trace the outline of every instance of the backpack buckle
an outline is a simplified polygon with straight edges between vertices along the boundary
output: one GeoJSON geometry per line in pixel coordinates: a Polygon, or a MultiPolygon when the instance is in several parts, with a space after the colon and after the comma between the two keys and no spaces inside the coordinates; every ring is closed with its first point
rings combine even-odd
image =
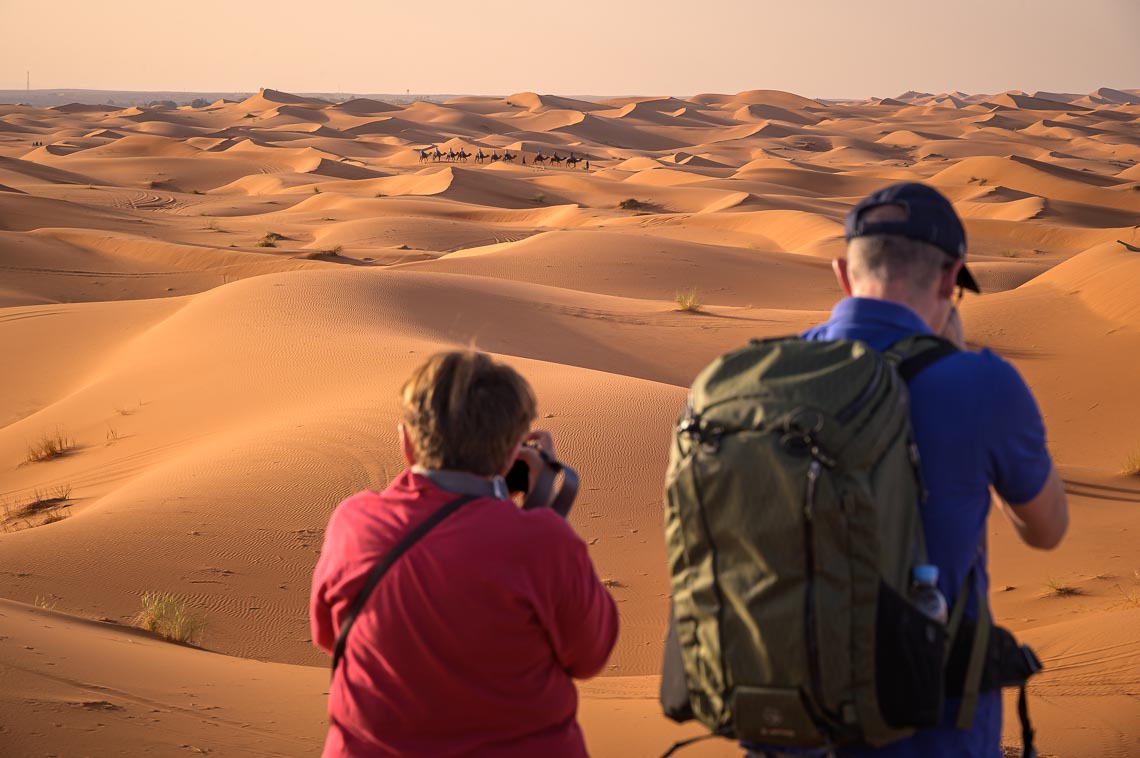
{"type": "Polygon", "coordinates": [[[724,432],[723,428],[715,425],[705,425],[700,415],[692,412],[691,408],[686,407],[686,415],[678,422],[677,432],[694,438],[704,452],[714,454],[720,451],[720,438],[724,432]]]}

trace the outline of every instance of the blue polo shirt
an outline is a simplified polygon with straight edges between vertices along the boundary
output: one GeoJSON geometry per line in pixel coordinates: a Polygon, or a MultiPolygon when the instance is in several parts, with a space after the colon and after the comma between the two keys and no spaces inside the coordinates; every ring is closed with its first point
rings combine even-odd
{"type": "MultiPolygon", "coordinates": [[[[985,548],[985,523],[990,505],[990,485],[1007,503],[1020,504],[1032,500],[1043,489],[1053,464],[1046,448],[1044,424],[1033,396],[1015,368],[989,350],[965,351],[944,358],[925,369],[909,384],[913,428],[929,498],[921,512],[930,561],[940,568],[939,586],[952,607],[978,551],[985,548]]],[[[918,732],[913,737],[876,750],[843,751],[842,755],[882,758],[1001,758],[1000,744],[1002,715],[1000,692],[983,692],[971,731],[954,729],[958,700],[949,698],[942,725],[918,732]]],[[[829,321],[804,333],[806,340],[859,339],[880,352],[908,335],[931,332],[921,318],[907,307],[892,302],[863,298],[847,298],[836,305],[829,321]]],[[[989,581],[984,554],[979,563],[980,589],[988,593],[989,581]]]]}

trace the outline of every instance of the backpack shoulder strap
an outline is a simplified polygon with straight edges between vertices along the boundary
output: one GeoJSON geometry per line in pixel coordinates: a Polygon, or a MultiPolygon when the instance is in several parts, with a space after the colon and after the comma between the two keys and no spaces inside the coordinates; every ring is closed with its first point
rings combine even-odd
{"type": "Polygon", "coordinates": [[[349,632],[365,603],[380,580],[398,559],[433,528],[468,502],[479,499],[479,496],[465,495],[449,502],[431,514],[401,539],[374,567],[364,585],[354,599],[341,625],[333,653],[332,674],[334,675],[343,657],[349,632]]]}
{"type": "Polygon", "coordinates": [[[885,353],[895,363],[896,368],[902,379],[908,384],[922,371],[939,360],[960,351],[954,344],[940,337],[932,335],[917,335],[906,337],[893,344],[885,353]]]}

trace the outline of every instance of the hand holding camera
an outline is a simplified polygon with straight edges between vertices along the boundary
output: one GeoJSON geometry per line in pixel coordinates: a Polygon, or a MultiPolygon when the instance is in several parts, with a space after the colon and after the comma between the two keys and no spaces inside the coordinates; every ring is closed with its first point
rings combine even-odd
{"type": "Polygon", "coordinates": [[[512,493],[526,493],[522,506],[524,510],[543,507],[551,509],[565,517],[572,506],[579,486],[579,477],[573,469],[557,460],[554,444],[550,433],[545,430],[534,430],[527,435],[512,467],[505,478],[508,490],[512,493]]]}

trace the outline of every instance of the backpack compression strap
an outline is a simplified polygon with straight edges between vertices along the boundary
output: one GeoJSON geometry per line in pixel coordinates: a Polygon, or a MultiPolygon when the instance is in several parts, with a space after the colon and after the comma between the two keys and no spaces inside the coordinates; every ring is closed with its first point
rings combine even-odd
{"type": "Polygon", "coordinates": [[[957,717],[956,728],[966,730],[971,728],[979,698],[981,682],[992,623],[987,599],[981,591],[978,582],[977,562],[982,558],[980,549],[979,556],[971,567],[953,608],[947,623],[947,648],[946,657],[948,661],[952,642],[959,632],[968,598],[972,594],[978,595],[978,616],[964,680],[961,706],[957,717]]]}
{"type": "Polygon", "coordinates": [[[433,528],[468,502],[479,499],[479,496],[465,495],[449,502],[430,515],[402,538],[377,564],[373,569],[361,590],[354,599],[347,614],[342,622],[334,650],[332,665],[333,677],[343,657],[349,632],[365,603],[380,580],[398,559],[433,528]]]}

